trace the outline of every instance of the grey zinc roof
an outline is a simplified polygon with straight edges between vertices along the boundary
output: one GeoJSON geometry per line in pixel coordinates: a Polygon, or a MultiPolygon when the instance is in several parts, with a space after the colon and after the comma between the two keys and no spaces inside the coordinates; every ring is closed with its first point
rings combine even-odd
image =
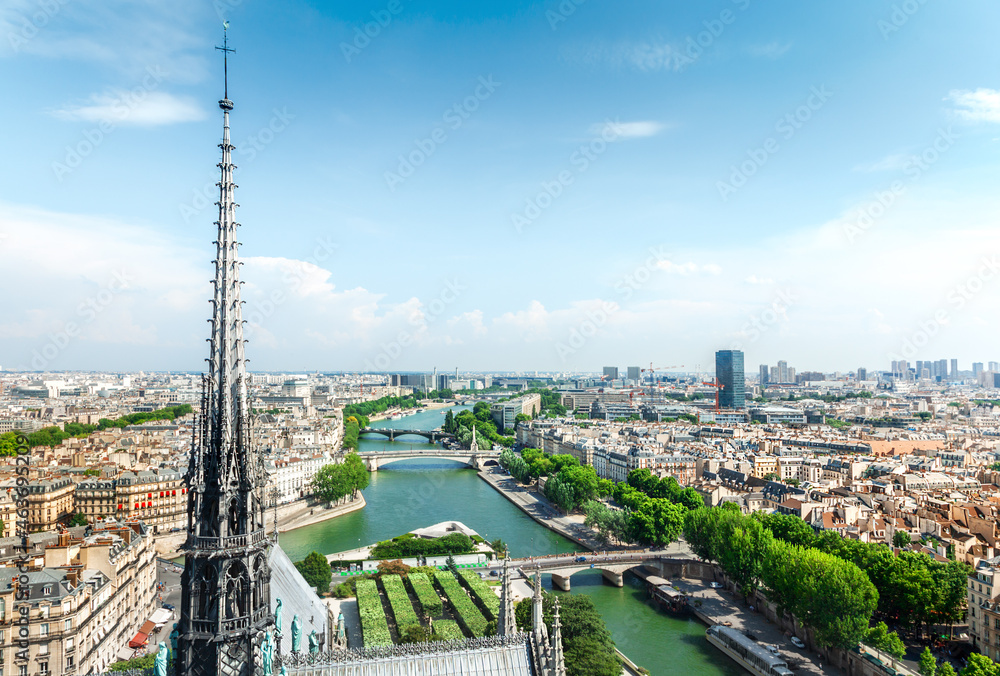
{"type": "Polygon", "coordinates": [[[271,568],[271,586],[270,593],[273,612],[278,597],[282,600],[282,638],[281,653],[286,654],[291,651],[291,624],[295,615],[299,616],[302,628],[302,646],[308,646],[307,638],[313,630],[324,640],[327,634],[328,608],[295,567],[285,552],[278,546],[273,546],[269,554],[269,564],[271,568]]]}
{"type": "Polygon", "coordinates": [[[529,638],[524,633],[495,645],[477,646],[473,640],[467,648],[435,649],[435,644],[426,644],[426,649],[417,648],[409,654],[352,659],[305,666],[288,666],[288,676],[534,676],[529,638]]]}

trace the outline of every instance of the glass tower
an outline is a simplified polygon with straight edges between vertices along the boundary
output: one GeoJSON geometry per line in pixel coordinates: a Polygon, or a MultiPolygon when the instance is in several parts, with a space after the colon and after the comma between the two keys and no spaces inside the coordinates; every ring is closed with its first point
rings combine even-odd
{"type": "Polygon", "coordinates": [[[719,407],[727,409],[746,409],[745,388],[744,359],[743,351],[737,350],[721,350],[716,352],[716,377],[720,386],[719,397],[719,407]]]}

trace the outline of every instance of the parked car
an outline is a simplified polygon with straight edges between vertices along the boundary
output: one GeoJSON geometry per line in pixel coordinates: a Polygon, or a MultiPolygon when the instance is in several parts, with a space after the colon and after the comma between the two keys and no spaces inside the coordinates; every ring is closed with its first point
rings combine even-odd
{"type": "Polygon", "coordinates": [[[766,650],[772,654],[773,655],[778,656],[780,653],[778,648],[774,645],[769,644],[765,646],[766,650]]]}
{"type": "Polygon", "coordinates": [[[805,648],[804,642],[796,636],[792,636],[790,640],[793,645],[798,648],[805,648]]]}
{"type": "Polygon", "coordinates": [[[164,603],[163,602],[162,607],[165,609],[173,611],[175,607],[172,604],[164,603]]]}
{"type": "Polygon", "coordinates": [[[713,581],[714,582],[710,582],[710,587],[714,589],[722,589],[723,585],[720,583],[713,581]]]}
{"type": "Polygon", "coordinates": [[[575,559],[576,562],[584,562],[586,561],[586,557],[584,556],[580,556],[575,559]]]}
{"type": "Polygon", "coordinates": [[[498,577],[498,571],[494,570],[490,572],[490,576],[496,577],[497,575],[498,577]]]}

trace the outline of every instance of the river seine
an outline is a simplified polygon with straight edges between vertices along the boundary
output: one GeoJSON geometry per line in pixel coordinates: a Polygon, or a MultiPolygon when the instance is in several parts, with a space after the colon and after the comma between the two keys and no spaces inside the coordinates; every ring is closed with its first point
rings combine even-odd
{"type": "MultiPolygon", "coordinates": [[[[536,523],[470,470],[452,462],[424,459],[388,464],[372,475],[370,486],[364,491],[367,507],[350,514],[280,534],[278,541],[294,562],[315,550],[324,554],[350,549],[443,521],[454,520],[468,525],[489,540],[501,537],[515,557],[575,551],[578,545],[536,523]]],[[[673,618],[647,605],[645,592],[636,576],[626,575],[623,589],[607,585],[599,573],[582,572],[572,576],[572,593],[588,594],[595,602],[622,653],[657,676],[681,674],[685,676],[733,676],[747,673],[709,644],[704,637],[705,627],[699,621],[673,618]]],[[[429,430],[442,425],[445,416],[439,411],[426,411],[399,420],[374,422],[371,426],[429,430]]],[[[361,454],[382,449],[437,448],[418,437],[402,437],[393,442],[376,437],[364,437],[359,444],[361,454]]],[[[546,575],[544,582],[548,588],[552,584],[546,575]]]]}

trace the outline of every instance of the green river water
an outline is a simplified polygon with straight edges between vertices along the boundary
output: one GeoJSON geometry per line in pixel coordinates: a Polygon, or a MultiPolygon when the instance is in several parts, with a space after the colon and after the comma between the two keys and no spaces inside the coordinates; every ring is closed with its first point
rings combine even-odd
{"type": "MultiPolygon", "coordinates": [[[[281,534],[278,541],[294,562],[314,550],[327,554],[357,547],[450,519],[464,523],[489,540],[502,537],[514,557],[574,551],[578,546],[533,521],[472,471],[449,461],[422,459],[389,464],[372,474],[371,485],[363,492],[368,505],[360,511],[281,534]]],[[[623,589],[606,584],[599,572],[581,572],[572,577],[572,592],[591,595],[621,651],[656,676],[680,674],[687,676],[733,676],[746,673],[708,643],[704,637],[705,627],[699,621],[674,618],[649,607],[640,579],[627,574],[623,589]]],[[[378,421],[371,426],[404,429],[433,429],[441,425],[445,417],[437,411],[428,411],[394,421],[378,421]]],[[[360,453],[389,448],[436,448],[418,437],[404,437],[393,442],[375,437],[360,440],[360,453]]]]}

